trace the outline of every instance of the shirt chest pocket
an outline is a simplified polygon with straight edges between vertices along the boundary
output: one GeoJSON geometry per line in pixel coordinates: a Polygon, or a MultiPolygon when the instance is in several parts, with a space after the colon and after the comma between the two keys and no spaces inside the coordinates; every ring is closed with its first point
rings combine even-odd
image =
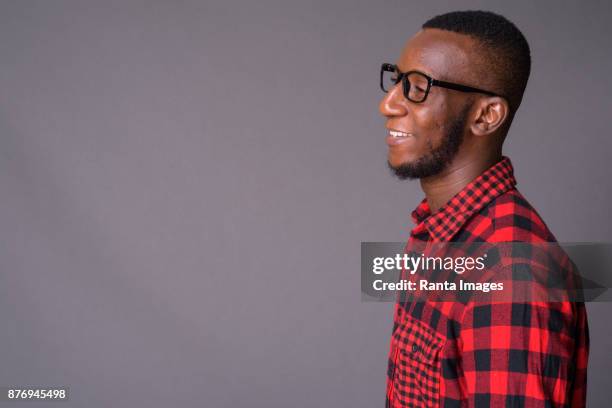
{"type": "Polygon", "coordinates": [[[404,323],[398,326],[393,335],[393,341],[396,348],[395,370],[394,375],[394,397],[400,406],[413,407],[439,407],[441,368],[441,351],[445,343],[445,339],[429,327],[417,320],[409,318],[404,323]]]}

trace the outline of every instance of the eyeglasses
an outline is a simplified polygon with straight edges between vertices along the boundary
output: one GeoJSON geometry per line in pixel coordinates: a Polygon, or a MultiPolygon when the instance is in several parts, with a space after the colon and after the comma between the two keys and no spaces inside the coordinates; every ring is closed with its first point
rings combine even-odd
{"type": "Polygon", "coordinates": [[[394,87],[401,81],[403,86],[403,94],[409,100],[415,103],[422,103],[427,97],[432,86],[437,86],[462,92],[481,93],[486,95],[502,97],[502,96],[492,92],[464,85],[434,79],[429,76],[419,71],[411,71],[404,73],[400,72],[396,65],[387,63],[383,63],[381,67],[380,78],[380,84],[381,88],[385,93],[390,91],[394,87]]]}

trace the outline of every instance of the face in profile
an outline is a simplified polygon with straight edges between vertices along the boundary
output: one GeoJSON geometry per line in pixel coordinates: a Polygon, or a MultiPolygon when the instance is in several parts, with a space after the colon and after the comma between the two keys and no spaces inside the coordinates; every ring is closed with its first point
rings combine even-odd
{"type": "MultiPolygon", "coordinates": [[[[405,94],[405,90],[401,81],[388,89],[379,106],[381,114],[386,117],[388,156],[388,165],[399,178],[426,178],[440,173],[446,169],[460,151],[464,138],[467,118],[474,95],[436,86],[429,87],[424,100],[420,101],[427,86],[427,81],[421,82],[418,75],[413,75],[409,80],[411,90],[408,98],[405,94]],[[415,92],[417,102],[410,99],[415,92]]],[[[468,85],[479,85],[469,70],[468,52],[473,48],[472,40],[466,36],[438,29],[423,29],[408,41],[395,65],[401,73],[418,71],[433,79],[468,85]]]]}

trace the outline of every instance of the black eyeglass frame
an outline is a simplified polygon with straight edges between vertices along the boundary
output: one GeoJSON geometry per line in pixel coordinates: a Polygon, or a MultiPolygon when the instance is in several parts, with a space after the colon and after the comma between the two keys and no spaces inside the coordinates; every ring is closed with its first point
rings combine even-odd
{"type": "Polygon", "coordinates": [[[389,92],[384,89],[383,78],[385,72],[390,72],[397,73],[398,77],[395,81],[396,86],[401,80],[402,82],[404,96],[409,100],[415,103],[421,103],[425,101],[432,86],[437,86],[462,92],[477,93],[481,93],[486,95],[506,98],[503,96],[493,92],[465,85],[438,80],[433,78],[422,72],[414,70],[402,73],[395,64],[383,63],[381,67],[380,76],[380,86],[384,93],[389,92]],[[409,74],[419,74],[427,79],[427,89],[425,90],[423,99],[419,100],[415,100],[409,97],[410,84],[407,78],[409,74]]]}

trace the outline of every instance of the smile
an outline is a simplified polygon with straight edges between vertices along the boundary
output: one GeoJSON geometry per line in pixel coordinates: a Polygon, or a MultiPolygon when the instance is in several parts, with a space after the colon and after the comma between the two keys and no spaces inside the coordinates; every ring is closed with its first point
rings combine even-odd
{"type": "Polygon", "coordinates": [[[414,134],[400,131],[393,129],[388,129],[386,135],[386,144],[390,147],[398,146],[408,144],[413,144],[416,139],[414,134]]]}

